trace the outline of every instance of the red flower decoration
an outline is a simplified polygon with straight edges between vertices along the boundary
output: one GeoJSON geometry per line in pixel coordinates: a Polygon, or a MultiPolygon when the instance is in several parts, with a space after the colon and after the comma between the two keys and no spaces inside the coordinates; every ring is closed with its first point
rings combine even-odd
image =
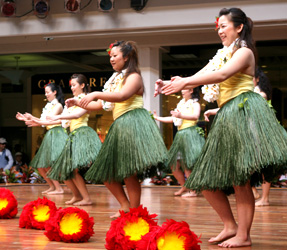
{"type": "Polygon", "coordinates": [[[106,50],[110,56],[111,50],[112,49],[114,45],[117,41],[115,41],[115,42],[110,44],[108,49],[106,50]]]}
{"type": "Polygon", "coordinates": [[[135,249],[137,242],[141,240],[142,236],[150,232],[152,228],[157,226],[157,222],[154,218],[158,215],[154,214],[150,215],[146,208],[143,208],[142,205],[137,208],[130,208],[130,212],[126,213],[122,211],[120,211],[121,216],[115,220],[111,222],[111,226],[109,230],[106,235],[106,243],[105,247],[109,250],[131,250],[135,249]]]}
{"type": "Polygon", "coordinates": [[[219,28],[218,20],[219,22],[219,17],[216,16],[216,21],[214,22],[216,25],[215,31],[216,30],[219,28]]]}
{"type": "Polygon", "coordinates": [[[46,224],[45,228],[46,232],[44,234],[52,241],[63,241],[69,243],[73,243],[84,242],[88,241],[90,237],[94,234],[93,227],[94,223],[94,219],[88,215],[88,214],[85,210],[74,207],[67,208],[58,210],[53,218],[46,224]]]}
{"type": "Polygon", "coordinates": [[[42,198],[44,199],[38,198],[37,200],[27,203],[23,208],[19,221],[19,227],[21,228],[45,230],[45,225],[55,214],[57,210],[57,208],[54,202],[49,200],[45,197],[42,198]]]}
{"type": "Polygon", "coordinates": [[[0,188],[0,219],[10,219],[15,217],[18,211],[17,207],[18,205],[17,201],[15,197],[11,191],[5,188],[0,188]]]}
{"type": "Polygon", "coordinates": [[[201,242],[196,234],[190,230],[189,225],[185,222],[177,222],[173,220],[167,220],[161,227],[153,228],[151,232],[142,237],[142,240],[138,242],[136,250],[147,250],[145,249],[154,250],[172,249],[181,250],[201,250],[199,243],[201,242]]]}

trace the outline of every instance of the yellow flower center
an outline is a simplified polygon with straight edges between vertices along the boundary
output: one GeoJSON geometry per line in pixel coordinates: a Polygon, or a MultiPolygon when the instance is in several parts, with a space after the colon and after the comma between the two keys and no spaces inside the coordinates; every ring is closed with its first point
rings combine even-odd
{"type": "Polygon", "coordinates": [[[34,217],[35,220],[39,222],[43,222],[47,221],[50,217],[50,212],[49,214],[50,209],[49,206],[45,205],[41,205],[43,204],[36,206],[33,208],[33,212],[32,213],[34,217]]]}
{"type": "Polygon", "coordinates": [[[8,203],[8,200],[5,198],[0,198],[0,210],[2,210],[2,209],[7,207],[8,203]]]}
{"type": "Polygon", "coordinates": [[[130,240],[137,241],[141,239],[141,236],[143,236],[149,232],[149,225],[144,219],[140,218],[139,218],[137,222],[127,222],[123,229],[125,233],[126,236],[130,236],[130,240]]]}
{"type": "Polygon", "coordinates": [[[175,232],[166,232],[165,235],[157,239],[157,246],[158,250],[175,250],[173,249],[180,250],[184,250],[184,242],[186,238],[187,237],[182,236],[178,237],[180,236],[175,232]]]}
{"type": "Polygon", "coordinates": [[[62,217],[60,224],[60,229],[63,234],[70,235],[80,232],[82,228],[82,225],[83,219],[79,218],[77,214],[75,213],[71,213],[73,214],[67,214],[62,217]]]}

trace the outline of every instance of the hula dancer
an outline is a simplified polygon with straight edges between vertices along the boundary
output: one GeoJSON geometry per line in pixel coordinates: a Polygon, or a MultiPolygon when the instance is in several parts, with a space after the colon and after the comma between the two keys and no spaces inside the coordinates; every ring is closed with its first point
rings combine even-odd
{"type": "MultiPolygon", "coordinates": [[[[89,113],[88,111],[77,106],[73,106],[63,111],[63,114],[54,116],[50,116],[47,118],[53,121],[62,120],[62,122],[65,127],[70,126],[70,133],[63,150],[57,160],[54,164],[48,175],[50,178],[63,181],[71,189],[73,196],[71,200],[65,203],[69,205],[72,204],[77,206],[86,205],[91,205],[92,203],[83,177],[80,175],[79,170],[86,169],[91,166],[92,163],[95,159],[101,147],[101,142],[96,132],[88,126],[89,113]]],[[[70,84],[75,100],[79,100],[85,96],[89,91],[89,85],[86,77],[81,74],[75,74],[71,76],[70,84]]]]}
{"type": "MultiPolygon", "coordinates": [[[[155,96],[161,92],[165,94],[175,93],[182,89],[186,89],[208,84],[219,84],[219,95],[217,101],[220,108],[217,113],[203,149],[186,184],[187,187],[198,192],[201,191],[208,201],[218,214],[224,223],[223,231],[208,241],[213,243],[220,242],[220,247],[235,247],[248,246],[252,244],[250,232],[254,214],[255,204],[250,182],[254,176],[262,178],[263,173],[267,181],[271,180],[277,172],[277,168],[287,163],[287,134],[278,122],[274,113],[270,108],[267,102],[258,94],[254,92],[253,80],[256,62],[255,49],[252,37],[252,20],[246,16],[242,10],[237,8],[224,9],[219,12],[218,27],[218,34],[224,46],[204,69],[192,76],[187,78],[175,77],[168,83],[158,80],[156,84],[155,96]],[[237,208],[238,223],[235,221],[226,192],[234,188],[237,208]]],[[[216,109],[206,114],[207,119],[210,114],[216,114],[216,109]]]]}
{"type": "MultiPolygon", "coordinates": [[[[151,167],[163,164],[166,159],[166,148],[157,126],[147,110],[143,109],[143,100],[144,86],[142,77],[139,69],[137,49],[135,43],[130,41],[121,41],[113,44],[110,53],[110,61],[113,68],[116,71],[106,84],[104,92],[94,92],[81,99],[78,105],[84,108],[93,110],[102,108],[113,111],[114,122],[110,128],[102,147],[96,160],[85,176],[87,180],[102,181],[116,198],[120,204],[120,210],[128,212],[130,207],[136,207],[140,206],[141,188],[137,174],[142,174],[151,167]],[[122,181],[124,181],[127,189],[128,198],[122,186],[122,181]],[[91,101],[95,99],[101,99],[96,102],[91,101]]],[[[121,214],[117,212],[111,218],[117,217],[121,214]]]]}
{"type": "Polygon", "coordinates": [[[200,97],[199,95],[198,88],[193,89],[181,90],[183,98],[178,104],[176,109],[171,112],[172,116],[166,117],[158,117],[154,110],[154,119],[166,123],[174,123],[174,125],[178,127],[178,131],[175,136],[174,140],[168,154],[168,159],[166,163],[167,166],[172,169],[174,177],[175,177],[181,186],[180,190],[174,193],[175,196],[190,197],[197,196],[196,192],[190,191],[184,194],[184,192],[188,191],[184,185],[185,181],[185,176],[188,178],[205,142],[204,135],[204,131],[196,125],[200,114],[200,105],[198,101],[200,97]]]}
{"type": "Polygon", "coordinates": [[[22,114],[18,112],[16,118],[25,122],[29,127],[36,126],[41,126],[46,127],[47,131],[42,142],[40,147],[37,152],[30,164],[33,168],[38,170],[39,174],[43,177],[49,186],[48,190],[41,192],[44,194],[62,194],[63,190],[58,181],[52,180],[47,177],[47,173],[50,168],[59,156],[63,148],[64,148],[65,142],[68,136],[65,130],[61,127],[59,123],[57,122],[52,123],[47,121],[46,118],[49,115],[57,115],[62,113],[64,104],[64,97],[62,91],[60,87],[54,83],[50,83],[45,86],[45,95],[48,101],[42,111],[41,117],[38,118],[28,113],[22,114]]]}

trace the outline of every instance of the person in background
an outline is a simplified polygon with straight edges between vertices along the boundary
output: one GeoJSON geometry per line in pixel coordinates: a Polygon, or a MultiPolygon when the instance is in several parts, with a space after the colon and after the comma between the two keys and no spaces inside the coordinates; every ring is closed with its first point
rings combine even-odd
{"type": "Polygon", "coordinates": [[[18,112],[16,116],[17,119],[25,122],[27,126],[39,126],[46,127],[47,131],[42,142],[40,147],[32,160],[29,165],[38,170],[39,174],[43,177],[49,186],[47,190],[43,191],[42,194],[47,194],[52,195],[61,194],[64,192],[59,182],[51,179],[47,176],[47,172],[58,157],[65,144],[65,142],[68,136],[65,130],[60,126],[60,122],[56,122],[52,123],[47,121],[47,115],[54,115],[62,113],[63,109],[64,101],[64,96],[61,87],[51,82],[45,86],[45,95],[48,101],[48,102],[42,110],[42,113],[40,119],[28,113],[22,114],[18,112]]]}
{"type": "Polygon", "coordinates": [[[22,153],[20,152],[16,152],[15,155],[15,160],[13,166],[15,166],[16,171],[21,171],[21,167],[27,163],[23,162],[22,157],[22,153]]]}
{"type": "Polygon", "coordinates": [[[8,170],[10,170],[13,165],[13,158],[10,150],[6,148],[7,142],[5,138],[1,137],[0,140],[0,169],[3,169],[3,171],[8,170]]]}
{"type": "Polygon", "coordinates": [[[166,165],[171,169],[174,176],[181,186],[181,189],[174,193],[175,196],[190,197],[198,196],[195,192],[188,190],[184,185],[185,181],[185,177],[188,178],[205,142],[204,135],[204,131],[196,125],[199,118],[201,109],[198,101],[200,97],[198,88],[193,89],[182,90],[182,100],[177,105],[176,109],[171,112],[172,116],[162,117],[157,116],[156,112],[154,110],[154,119],[161,122],[168,123],[173,123],[178,129],[171,147],[168,153],[168,158],[166,165]]]}

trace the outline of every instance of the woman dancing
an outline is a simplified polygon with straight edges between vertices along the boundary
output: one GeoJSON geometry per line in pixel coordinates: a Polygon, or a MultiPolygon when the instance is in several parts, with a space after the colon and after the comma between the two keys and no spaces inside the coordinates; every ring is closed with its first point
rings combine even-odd
{"type": "MultiPolygon", "coordinates": [[[[192,88],[202,85],[219,83],[219,95],[217,102],[220,110],[213,110],[213,113],[217,113],[203,149],[186,183],[186,187],[196,191],[201,191],[205,197],[218,214],[223,222],[224,227],[221,233],[209,240],[210,243],[220,242],[219,247],[238,247],[252,245],[250,231],[253,219],[255,206],[250,181],[254,175],[262,178],[262,173],[269,172],[265,177],[272,178],[272,170],[287,163],[287,133],[281,129],[273,112],[269,107],[267,102],[259,95],[253,92],[254,87],[253,80],[256,64],[255,49],[252,39],[252,22],[241,9],[232,8],[230,9],[222,9],[219,14],[218,25],[218,34],[224,46],[204,69],[192,76],[187,78],[175,77],[168,83],[158,80],[156,84],[155,96],[159,93],[169,94],[177,92],[182,89],[192,88]],[[237,209],[238,224],[235,220],[226,193],[232,188],[234,189],[237,209]]],[[[212,112],[206,114],[207,118],[212,112]]]]}
{"type": "Polygon", "coordinates": [[[168,154],[168,159],[166,163],[167,166],[172,169],[173,174],[181,186],[180,190],[174,193],[175,196],[190,197],[197,196],[196,192],[190,191],[184,186],[185,180],[185,176],[188,178],[205,142],[204,135],[204,131],[196,125],[200,115],[200,105],[198,101],[200,97],[198,88],[193,89],[181,90],[183,99],[178,103],[177,108],[173,111],[171,111],[172,116],[166,117],[158,117],[154,110],[154,116],[155,120],[166,123],[174,123],[178,127],[178,131],[175,136],[174,140],[168,154]]]}
{"type": "MultiPolygon", "coordinates": [[[[78,206],[91,205],[92,203],[83,177],[80,175],[79,170],[86,169],[91,166],[92,163],[95,159],[101,147],[101,142],[96,132],[88,126],[89,113],[88,111],[77,106],[73,106],[63,111],[62,115],[50,116],[46,118],[55,121],[62,120],[63,124],[70,127],[70,133],[65,145],[59,157],[52,167],[48,174],[49,178],[65,182],[65,183],[71,190],[73,194],[73,198],[65,203],[69,205],[72,204],[78,206]]],[[[70,83],[75,101],[85,97],[90,90],[87,78],[81,74],[74,74],[71,78],[70,83]]]]}
{"type": "MultiPolygon", "coordinates": [[[[106,84],[104,92],[93,92],[82,99],[78,104],[83,108],[93,110],[102,108],[113,111],[113,115],[114,121],[108,133],[97,158],[94,163],[85,176],[86,180],[97,181],[102,181],[116,198],[120,204],[120,210],[129,211],[129,207],[136,207],[140,206],[141,188],[137,175],[142,174],[153,166],[156,167],[161,164],[166,160],[167,151],[159,130],[156,124],[152,119],[148,111],[143,108],[143,100],[144,86],[142,77],[139,69],[137,49],[135,43],[130,41],[121,41],[113,44],[110,53],[110,62],[114,70],[116,71],[106,84]],[[127,195],[122,185],[123,180],[125,182],[127,190],[127,195]],[[100,99],[96,102],[91,101],[95,99],[100,99]]],[[[117,212],[111,218],[118,217],[121,213],[117,212]]]]}
{"type": "Polygon", "coordinates": [[[47,177],[47,173],[50,168],[54,163],[59,156],[61,152],[64,147],[66,140],[68,136],[64,128],[62,128],[58,122],[52,123],[46,120],[48,115],[57,115],[62,113],[64,104],[64,97],[62,91],[60,87],[54,83],[50,83],[45,86],[45,95],[48,102],[42,111],[41,117],[38,118],[28,113],[22,114],[18,112],[16,118],[19,120],[25,121],[27,126],[45,126],[48,131],[47,131],[39,149],[30,164],[34,169],[37,169],[40,174],[45,180],[49,186],[48,190],[41,192],[44,194],[61,194],[64,192],[58,181],[52,180],[47,177]]]}

